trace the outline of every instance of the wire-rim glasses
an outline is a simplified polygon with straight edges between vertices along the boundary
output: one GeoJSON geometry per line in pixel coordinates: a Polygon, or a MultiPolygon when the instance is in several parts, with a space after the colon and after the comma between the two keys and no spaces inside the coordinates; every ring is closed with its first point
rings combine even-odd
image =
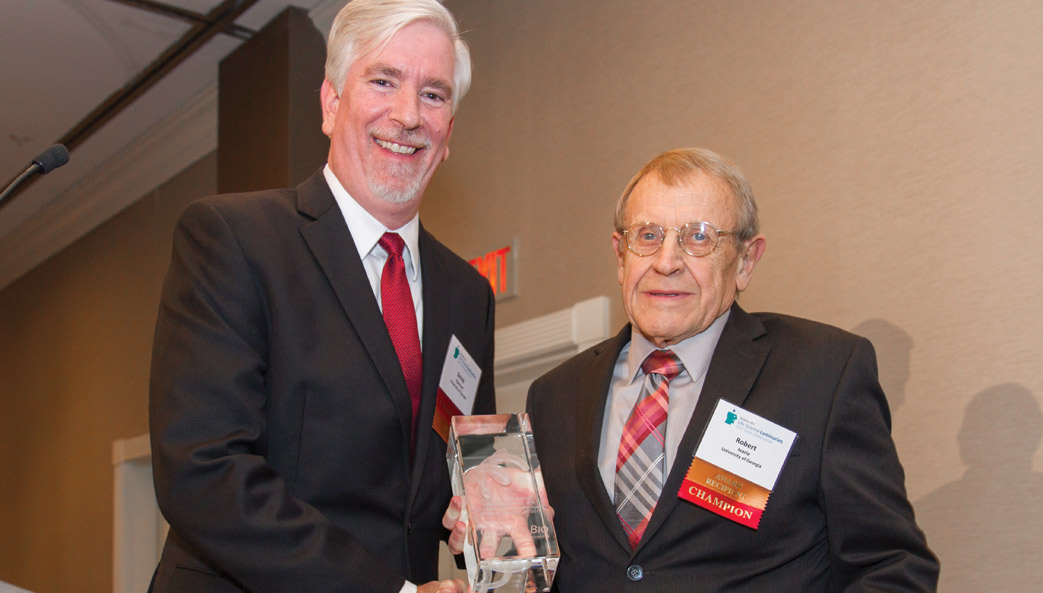
{"type": "Polygon", "coordinates": [[[626,240],[627,248],[636,255],[643,257],[652,255],[659,251],[666,237],[666,232],[671,230],[675,231],[679,245],[686,254],[695,257],[703,257],[714,252],[718,245],[721,236],[736,235],[738,231],[724,231],[705,221],[697,221],[688,223],[681,228],[663,227],[653,222],[640,222],[630,225],[623,233],[626,240]]]}

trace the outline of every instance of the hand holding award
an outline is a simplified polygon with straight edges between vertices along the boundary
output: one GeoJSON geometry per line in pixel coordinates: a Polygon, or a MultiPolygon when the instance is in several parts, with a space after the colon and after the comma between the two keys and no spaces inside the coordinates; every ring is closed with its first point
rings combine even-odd
{"type": "MultiPolygon", "coordinates": [[[[457,416],[452,419],[448,458],[454,494],[460,497],[460,520],[467,524],[463,546],[470,587],[476,593],[494,590],[505,592],[549,591],[559,556],[549,508],[526,414],[457,416]]],[[[447,514],[448,527],[452,528],[452,506],[447,514]]]]}

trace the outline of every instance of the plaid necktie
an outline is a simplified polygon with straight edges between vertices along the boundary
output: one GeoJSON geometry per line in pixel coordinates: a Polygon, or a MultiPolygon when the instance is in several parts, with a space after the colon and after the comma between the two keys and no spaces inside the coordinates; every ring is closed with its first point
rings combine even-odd
{"type": "Polygon", "coordinates": [[[617,514],[633,548],[637,547],[662,490],[664,480],[665,434],[669,400],[668,383],[681,372],[683,366],[674,353],[668,350],[657,350],[648,356],[642,365],[646,375],[642,392],[624,427],[617,459],[614,498],[617,514]]]}
{"type": "Polygon", "coordinates": [[[381,274],[381,300],[383,317],[393,343],[405,380],[409,392],[412,412],[410,444],[411,455],[415,450],[417,418],[422,388],[422,359],[415,308],[406,275],[402,251],[405,243],[398,234],[386,232],[377,243],[389,254],[381,274]]]}

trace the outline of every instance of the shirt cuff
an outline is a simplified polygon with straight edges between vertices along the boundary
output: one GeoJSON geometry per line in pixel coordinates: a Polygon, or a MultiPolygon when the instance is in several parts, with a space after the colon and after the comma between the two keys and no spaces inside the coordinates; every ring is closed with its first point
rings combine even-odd
{"type": "Polygon", "coordinates": [[[406,580],[399,593],[417,593],[418,589],[416,585],[406,580]]]}

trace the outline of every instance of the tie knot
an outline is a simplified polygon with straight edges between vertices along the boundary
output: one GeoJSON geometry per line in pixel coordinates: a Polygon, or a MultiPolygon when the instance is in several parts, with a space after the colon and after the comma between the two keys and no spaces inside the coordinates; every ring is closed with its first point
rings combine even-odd
{"type": "Polygon", "coordinates": [[[668,382],[676,377],[684,367],[675,353],[669,350],[656,350],[648,356],[642,364],[642,368],[646,374],[658,374],[664,376],[668,382]]]}
{"type": "Polygon", "coordinates": [[[385,232],[377,243],[388,253],[389,257],[394,256],[401,256],[405,244],[401,236],[395,233],[389,232],[385,232]]]}

